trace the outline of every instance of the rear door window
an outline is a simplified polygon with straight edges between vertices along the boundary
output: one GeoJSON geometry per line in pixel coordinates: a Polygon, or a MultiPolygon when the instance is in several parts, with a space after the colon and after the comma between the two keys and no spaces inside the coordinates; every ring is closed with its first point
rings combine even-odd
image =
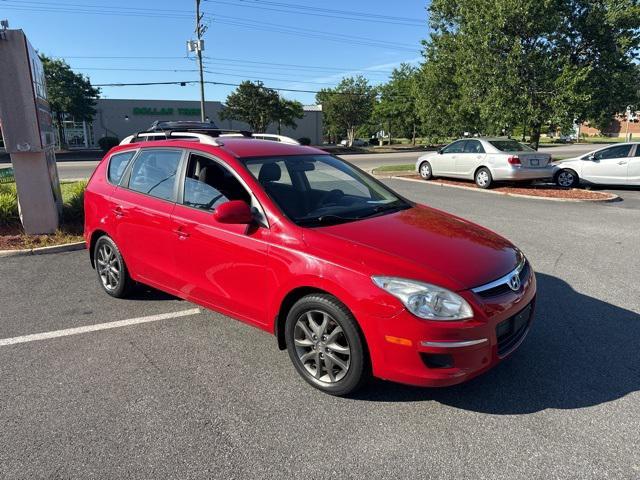
{"type": "Polygon", "coordinates": [[[117,185],[119,184],[122,177],[126,168],[131,160],[134,156],[138,150],[133,150],[129,151],[112,155],[109,161],[108,170],[107,176],[110,183],[117,185]]]}
{"type": "Polygon", "coordinates": [[[136,159],[132,169],[129,181],[128,188],[134,191],[146,194],[164,200],[175,201],[177,173],[183,153],[182,150],[143,149],[136,159]]]}
{"type": "Polygon", "coordinates": [[[485,151],[480,141],[476,140],[468,140],[465,145],[464,148],[464,153],[474,153],[476,154],[481,153],[485,153],[485,151]]]}

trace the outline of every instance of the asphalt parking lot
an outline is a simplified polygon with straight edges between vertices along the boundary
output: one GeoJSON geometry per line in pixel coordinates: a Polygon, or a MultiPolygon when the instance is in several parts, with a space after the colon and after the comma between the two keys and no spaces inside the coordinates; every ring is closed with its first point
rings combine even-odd
{"type": "Polygon", "coordinates": [[[522,348],[496,369],[466,384],[445,389],[420,389],[377,381],[353,398],[337,398],[318,393],[297,376],[285,352],[278,351],[273,337],[234,320],[208,311],[69,336],[8,344],[4,339],[194,309],[193,305],[152,290],[140,289],[132,300],[115,300],[100,291],[84,251],[53,255],[0,259],[0,478],[448,478],[473,479],[587,478],[640,479],[640,206],[628,201],[608,204],[564,203],[506,197],[391,179],[387,183],[406,196],[478,222],[508,237],[526,252],[537,272],[539,288],[536,321],[522,348]]]}

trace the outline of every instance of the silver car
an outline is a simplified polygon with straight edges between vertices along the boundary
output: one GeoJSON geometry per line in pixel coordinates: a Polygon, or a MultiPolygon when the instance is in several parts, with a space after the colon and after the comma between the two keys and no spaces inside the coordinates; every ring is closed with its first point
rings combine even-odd
{"type": "Polygon", "coordinates": [[[422,156],[417,160],[415,168],[422,178],[445,177],[474,180],[477,185],[482,188],[490,188],[495,181],[527,181],[539,179],[553,178],[554,168],[551,164],[551,155],[538,152],[527,146],[512,139],[504,138],[478,138],[457,140],[436,152],[430,153],[422,156]]]}

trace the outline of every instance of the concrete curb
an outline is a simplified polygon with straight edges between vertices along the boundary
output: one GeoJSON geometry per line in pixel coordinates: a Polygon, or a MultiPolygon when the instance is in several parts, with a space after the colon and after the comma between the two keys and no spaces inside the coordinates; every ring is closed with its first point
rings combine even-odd
{"type": "Polygon", "coordinates": [[[607,198],[597,199],[584,199],[562,198],[557,198],[538,196],[488,190],[473,187],[469,187],[449,184],[432,180],[428,181],[418,179],[408,178],[401,176],[392,175],[381,177],[407,181],[460,189],[482,193],[530,199],[543,200],[550,201],[579,203],[583,202],[594,203],[604,203],[621,201],[623,199],[615,194],[607,193],[601,195],[607,195],[607,198]]]}
{"type": "Polygon", "coordinates": [[[86,248],[86,245],[84,241],[69,243],[68,244],[58,245],[28,249],[14,250],[0,250],[0,258],[15,257],[21,256],[49,254],[67,252],[81,250],[86,248]]]}

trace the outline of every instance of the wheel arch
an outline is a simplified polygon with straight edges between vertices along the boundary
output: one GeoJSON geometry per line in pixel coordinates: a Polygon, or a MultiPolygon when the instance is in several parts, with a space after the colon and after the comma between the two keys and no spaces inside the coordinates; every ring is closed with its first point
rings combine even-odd
{"type": "Polygon", "coordinates": [[[103,236],[108,236],[108,233],[103,230],[97,229],[92,232],[89,243],[88,247],[91,265],[95,270],[95,262],[94,253],[95,245],[98,239],[103,236]]]}
{"type": "Polygon", "coordinates": [[[274,333],[276,337],[279,350],[286,350],[285,329],[285,324],[287,315],[292,306],[299,300],[304,297],[311,294],[325,294],[335,296],[334,294],[326,290],[317,287],[307,286],[301,286],[293,289],[286,294],[280,304],[274,323],[274,333]]]}

